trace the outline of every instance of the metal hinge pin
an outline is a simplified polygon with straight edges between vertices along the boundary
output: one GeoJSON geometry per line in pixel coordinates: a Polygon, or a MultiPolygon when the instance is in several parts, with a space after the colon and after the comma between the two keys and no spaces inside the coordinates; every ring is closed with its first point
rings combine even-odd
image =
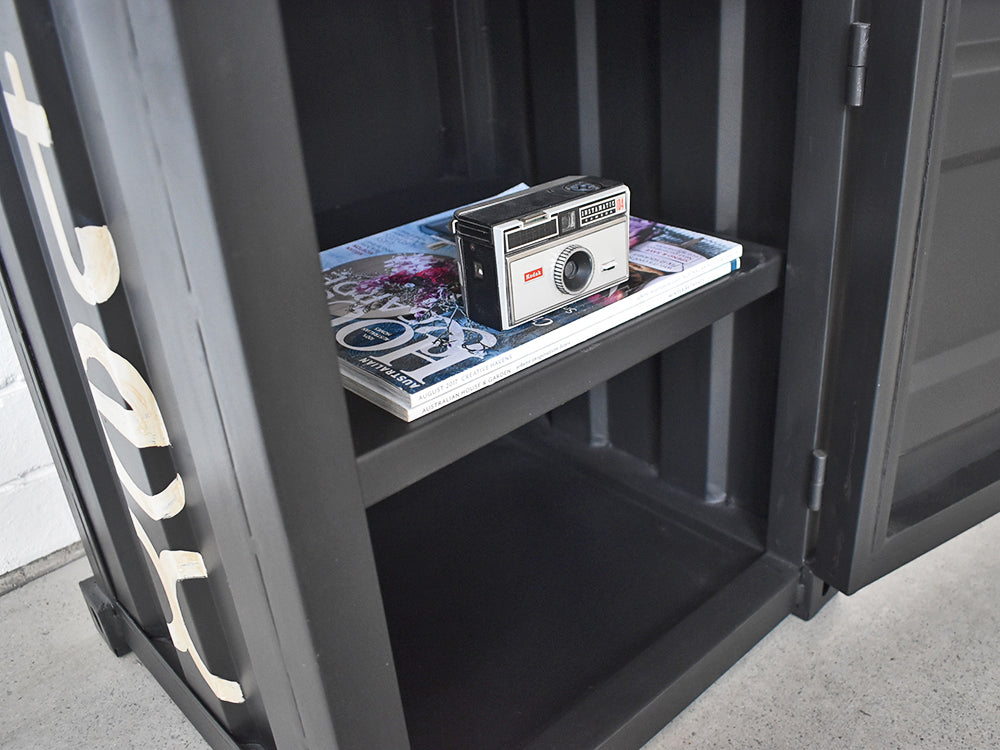
{"type": "Polygon", "coordinates": [[[827,453],[819,448],[812,451],[812,467],[808,505],[809,510],[816,512],[820,510],[826,470],[827,457],[827,453]]]}
{"type": "Polygon", "coordinates": [[[860,107],[863,103],[865,88],[865,77],[870,34],[870,24],[865,22],[853,22],[850,27],[850,46],[847,73],[847,82],[846,101],[848,107],[860,107]]]}

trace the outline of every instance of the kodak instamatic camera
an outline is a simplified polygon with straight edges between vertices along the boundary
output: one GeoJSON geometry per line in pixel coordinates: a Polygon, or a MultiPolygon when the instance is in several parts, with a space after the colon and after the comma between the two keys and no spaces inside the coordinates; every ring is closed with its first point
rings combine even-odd
{"type": "Polygon", "coordinates": [[[493,329],[508,329],[625,281],[628,277],[629,217],[629,189],[621,182],[605,178],[573,176],[540,185],[510,195],[469,206],[455,212],[452,227],[457,240],[461,283],[468,317],[493,329]]]}

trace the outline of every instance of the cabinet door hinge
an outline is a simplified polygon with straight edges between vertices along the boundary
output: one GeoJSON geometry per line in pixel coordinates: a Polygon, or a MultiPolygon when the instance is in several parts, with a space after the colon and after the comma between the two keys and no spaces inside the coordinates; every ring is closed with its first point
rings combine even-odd
{"type": "Polygon", "coordinates": [[[823,490],[825,481],[825,477],[827,458],[827,453],[819,448],[812,451],[812,464],[810,480],[810,488],[808,502],[809,511],[818,512],[821,507],[823,490]]]}
{"type": "Polygon", "coordinates": [[[850,28],[850,43],[847,76],[846,105],[850,107],[860,107],[863,103],[865,88],[865,77],[870,34],[870,24],[865,22],[852,22],[850,28]]]}

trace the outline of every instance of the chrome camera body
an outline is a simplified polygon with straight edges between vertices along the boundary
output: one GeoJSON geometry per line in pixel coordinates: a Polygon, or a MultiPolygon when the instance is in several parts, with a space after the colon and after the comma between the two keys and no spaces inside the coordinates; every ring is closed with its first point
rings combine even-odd
{"type": "Polygon", "coordinates": [[[457,241],[461,282],[467,315],[474,321],[498,330],[509,329],[625,281],[628,277],[629,215],[629,188],[617,180],[587,176],[571,176],[457,210],[451,225],[457,241]]]}

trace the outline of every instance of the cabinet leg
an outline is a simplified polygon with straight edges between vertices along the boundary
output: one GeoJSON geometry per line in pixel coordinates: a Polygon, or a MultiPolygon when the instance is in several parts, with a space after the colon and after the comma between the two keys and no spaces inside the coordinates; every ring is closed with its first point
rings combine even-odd
{"type": "Polygon", "coordinates": [[[804,620],[809,620],[829,601],[836,595],[837,591],[829,584],[820,579],[807,569],[803,569],[796,596],[794,614],[804,620]]]}
{"type": "Polygon", "coordinates": [[[122,656],[129,653],[131,649],[126,640],[124,625],[114,602],[95,578],[89,578],[80,583],[81,590],[93,620],[97,629],[108,646],[116,656],[122,656]]]}

